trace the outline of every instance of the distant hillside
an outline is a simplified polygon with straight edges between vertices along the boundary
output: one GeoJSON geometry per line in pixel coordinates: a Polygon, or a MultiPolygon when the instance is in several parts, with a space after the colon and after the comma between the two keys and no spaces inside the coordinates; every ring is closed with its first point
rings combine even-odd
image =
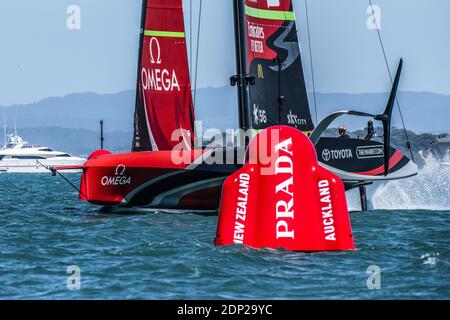
{"type": "Polygon", "coordinates": [[[134,98],[134,91],[125,91],[119,93],[102,95],[94,93],[78,93],[72,94],[62,97],[51,97],[32,104],[22,105],[16,105],[8,107],[0,107],[0,117],[4,114],[10,127],[11,127],[15,118],[18,128],[37,127],[60,127],[74,129],[82,129],[97,130],[99,125],[99,120],[105,119],[105,131],[131,131],[133,126],[134,98]]]}
{"type": "MultiPolygon", "coordinates": [[[[135,98],[134,90],[112,94],[78,93],[60,97],[48,98],[32,104],[0,107],[0,118],[4,114],[10,127],[14,124],[12,119],[16,119],[18,128],[37,127],[59,127],[63,128],[97,130],[99,119],[105,119],[105,130],[111,132],[118,131],[131,132],[132,128],[135,98]]],[[[421,133],[426,132],[431,133],[450,132],[450,96],[429,93],[401,92],[398,96],[408,129],[421,133]]],[[[236,89],[231,87],[198,89],[196,96],[196,115],[198,119],[203,119],[205,127],[229,128],[237,125],[236,89]]],[[[344,109],[353,109],[376,113],[380,112],[384,109],[388,93],[348,94],[330,93],[328,94],[317,94],[317,104],[319,120],[332,111],[344,109]]],[[[347,118],[338,119],[353,130],[364,126],[363,119],[347,118]]],[[[401,126],[397,109],[394,115],[394,125],[401,126]]],[[[311,103],[311,111],[314,115],[314,107],[311,103]]],[[[314,100],[310,95],[310,102],[314,100]]]]}

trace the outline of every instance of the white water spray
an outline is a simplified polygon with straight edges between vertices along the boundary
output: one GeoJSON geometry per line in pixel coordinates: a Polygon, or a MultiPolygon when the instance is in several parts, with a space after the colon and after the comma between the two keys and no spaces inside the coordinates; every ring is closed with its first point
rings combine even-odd
{"type": "Polygon", "coordinates": [[[393,210],[400,209],[413,210],[417,209],[436,210],[450,210],[450,166],[446,164],[450,163],[450,155],[448,152],[443,159],[438,159],[431,154],[424,156],[422,151],[418,152],[425,162],[424,167],[420,169],[417,176],[405,179],[391,181],[377,186],[373,194],[370,198],[373,209],[384,209],[393,210]]]}

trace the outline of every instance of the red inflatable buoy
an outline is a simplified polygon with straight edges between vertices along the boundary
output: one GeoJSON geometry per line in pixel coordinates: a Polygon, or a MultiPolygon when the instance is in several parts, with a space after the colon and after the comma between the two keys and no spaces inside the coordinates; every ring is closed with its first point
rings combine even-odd
{"type": "Polygon", "coordinates": [[[215,243],[217,246],[237,244],[241,244],[257,248],[283,248],[288,250],[309,251],[350,250],[355,249],[343,183],[339,178],[319,165],[313,144],[304,134],[294,128],[285,126],[278,126],[266,129],[257,135],[249,145],[246,165],[228,178],[224,184],[215,243]]]}

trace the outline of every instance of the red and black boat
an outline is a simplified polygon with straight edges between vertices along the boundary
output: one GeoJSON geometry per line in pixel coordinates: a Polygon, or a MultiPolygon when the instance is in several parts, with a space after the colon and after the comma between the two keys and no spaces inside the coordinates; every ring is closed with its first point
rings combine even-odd
{"type": "MultiPolygon", "coordinates": [[[[93,152],[82,168],[80,199],[102,206],[137,207],[200,210],[215,210],[219,207],[223,182],[227,177],[240,168],[244,161],[246,143],[227,149],[220,147],[206,147],[196,144],[194,107],[192,97],[184,26],[182,0],[144,0],[143,4],[133,145],[130,153],[116,154],[103,150],[93,152]],[[225,158],[234,161],[215,161],[219,152],[225,158]]],[[[286,125],[311,134],[311,139],[316,147],[319,163],[342,178],[347,190],[380,180],[405,178],[417,174],[417,168],[404,154],[390,146],[390,121],[401,70],[401,62],[386,109],[380,116],[354,111],[336,112],[322,120],[315,128],[311,117],[304,78],[292,0],[233,0],[236,58],[236,74],[230,77],[230,84],[237,87],[237,106],[239,113],[239,126],[243,131],[255,133],[275,125],[286,125]],[[326,138],[321,136],[334,119],[344,114],[369,117],[382,122],[384,129],[384,142],[355,139],[326,138]]],[[[68,168],[54,168],[60,170],[68,168]]]]}

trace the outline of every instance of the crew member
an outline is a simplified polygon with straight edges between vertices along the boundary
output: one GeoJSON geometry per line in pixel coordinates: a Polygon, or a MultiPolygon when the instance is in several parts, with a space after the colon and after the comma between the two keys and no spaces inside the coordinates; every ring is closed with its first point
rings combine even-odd
{"type": "Polygon", "coordinates": [[[345,127],[341,126],[338,129],[339,134],[340,138],[350,138],[350,137],[346,132],[346,131],[345,127]]]}
{"type": "Polygon", "coordinates": [[[371,140],[374,134],[374,130],[373,123],[370,119],[368,122],[367,130],[367,134],[364,139],[367,140],[371,140]]]}

